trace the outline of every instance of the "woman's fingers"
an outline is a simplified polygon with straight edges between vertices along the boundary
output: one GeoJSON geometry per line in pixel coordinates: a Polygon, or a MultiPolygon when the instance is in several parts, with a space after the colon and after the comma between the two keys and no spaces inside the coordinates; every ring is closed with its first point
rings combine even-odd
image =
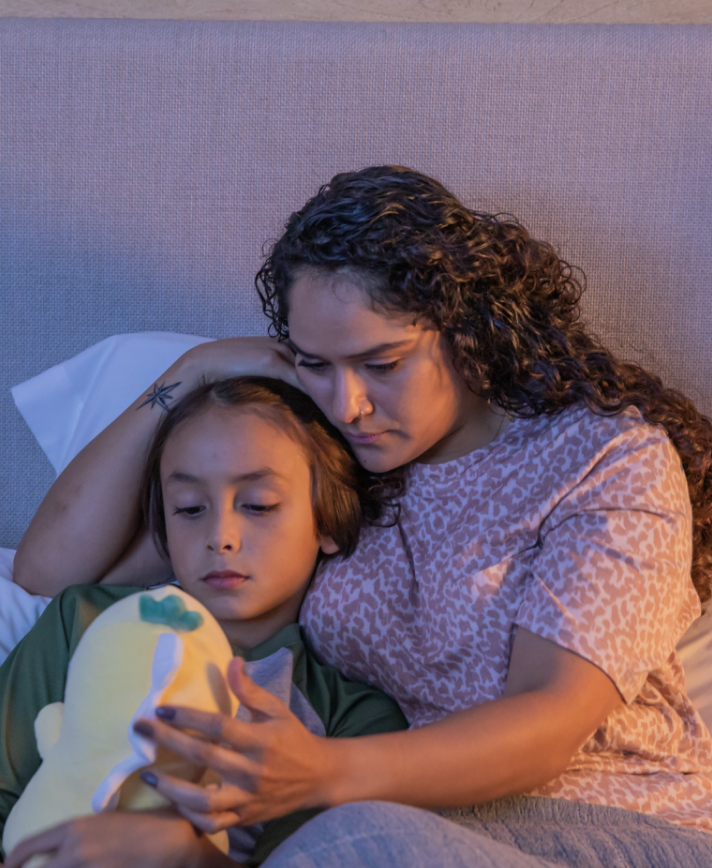
{"type": "MultiPolygon", "coordinates": [[[[169,730],[177,731],[179,730],[196,732],[210,741],[218,743],[225,743],[242,750],[248,750],[254,743],[254,737],[250,728],[242,721],[223,715],[180,706],[161,706],[156,710],[158,721],[140,721],[141,725],[145,723],[154,728],[157,733],[164,733],[169,730]]],[[[139,730],[139,734],[145,734],[150,738],[155,737],[139,730]]]]}
{"type": "Polygon", "coordinates": [[[281,379],[299,388],[294,361],[295,356],[288,344],[269,337],[243,337],[217,340],[198,345],[187,352],[182,359],[188,359],[190,368],[209,381],[238,376],[253,375],[273,377],[281,379]]]}
{"type": "Polygon", "coordinates": [[[289,716],[291,712],[287,709],[283,702],[258,685],[247,676],[244,667],[244,660],[240,657],[234,657],[228,665],[227,675],[229,686],[239,701],[251,712],[253,721],[289,716]]]}
{"type": "Polygon", "coordinates": [[[176,717],[170,726],[158,720],[146,721],[141,719],[134,724],[134,729],[138,734],[179,753],[197,765],[210,767],[221,773],[228,769],[239,770],[242,764],[243,754],[253,747],[255,740],[248,727],[225,716],[221,722],[198,717],[197,713],[182,708],[176,710],[176,717]],[[202,738],[185,731],[183,727],[187,730],[194,730],[208,738],[202,738]],[[221,746],[228,745],[229,749],[221,746]]]}
{"type": "MultiPolygon", "coordinates": [[[[135,728],[138,733],[175,749],[190,759],[198,759],[210,755],[207,743],[186,734],[182,737],[171,735],[184,729],[200,733],[210,741],[228,745],[237,751],[248,752],[259,742],[251,725],[225,715],[205,712],[186,707],[162,706],[156,710],[158,721],[138,721],[135,728]],[[195,753],[185,753],[189,748],[195,753]]],[[[235,657],[228,666],[228,682],[238,700],[252,713],[253,722],[291,716],[290,710],[277,698],[259,686],[246,675],[242,658],[235,657]]]]}
{"type": "Polygon", "coordinates": [[[195,784],[150,770],[140,776],[143,780],[176,805],[205,814],[221,813],[227,810],[234,810],[239,812],[239,805],[249,798],[247,791],[242,789],[234,783],[227,785],[205,787],[199,784],[195,784]]]}
{"type": "Polygon", "coordinates": [[[209,834],[213,834],[219,831],[226,830],[240,822],[240,818],[239,814],[233,811],[225,811],[213,814],[204,814],[190,809],[177,803],[176,808],[193,826],[209,834]]]}

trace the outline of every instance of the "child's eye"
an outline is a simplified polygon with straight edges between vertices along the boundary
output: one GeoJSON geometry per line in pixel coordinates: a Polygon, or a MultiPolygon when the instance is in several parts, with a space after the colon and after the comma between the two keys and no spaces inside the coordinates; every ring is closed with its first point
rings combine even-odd
{"type": "Polygon", "coordinates": [[[396,360],[388,363],[374,364],[366,364],[366,368],[371,371],[377,373],[386,373],[394,370],[400,365],[400,360],[396,360]]]}
{"type": "Polygon", "coordinates": [[[199,514],[204,508],[200,506],[188,506],[190,507],[178,508],[174,509],[174,515],[185,514],[190,516],[194,516],[199,514]]]}
{"type": "Polygon", "coordinates": [[[253,514],[263,514],[268,513],[276,509],[280,504],[268,504],[246,503],[242,505],[244,509],[253,514]]]}

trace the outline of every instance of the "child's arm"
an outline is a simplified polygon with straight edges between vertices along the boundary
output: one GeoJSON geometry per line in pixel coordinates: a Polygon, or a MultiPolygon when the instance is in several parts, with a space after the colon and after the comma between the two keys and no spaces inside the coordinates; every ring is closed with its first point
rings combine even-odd
{"type": "Polygon", "coordinates": [[[0,668],[0,798],[0,837],[10,811],[39,766],[41,761],[37,748],[34,730],[34,722],[40,710],[48,704],[62,701],[69,657],[68,638],[61,625],[61,601],[53,601],[34,627],[15,648],[0,668]]]}
{"type": "Polygon", "coordinates": [[[241,868],[240,864],[225,855],[215,847],[207,837],[198,834],[187,820],[175,814],[162,812],[106,812],[96,815],[84,817],[56,826],[18,844],[6,860],[6,868],[20,868],[30,858],[39,854],[52,853],[55,859],[63,864],[88,864],[95,868],[124,868],[136,865],[147,868],[241,868]]]}

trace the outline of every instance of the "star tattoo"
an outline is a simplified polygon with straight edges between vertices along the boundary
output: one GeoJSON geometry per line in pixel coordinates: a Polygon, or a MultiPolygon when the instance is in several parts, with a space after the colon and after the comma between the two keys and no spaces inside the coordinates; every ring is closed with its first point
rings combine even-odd
{"type": "Polygon", "coordinates": [[[155,383],[151,392],[147,393],[146,399],[143,403],[139,405],[138,409],[148,404],[153,408],[157,404],[161,405],[162,409],[167,410],[169,401],[172,400],[171,391],[181,384],[180,381],[169,386],[165,386],[165,382],[160,385],[155,383]]]}

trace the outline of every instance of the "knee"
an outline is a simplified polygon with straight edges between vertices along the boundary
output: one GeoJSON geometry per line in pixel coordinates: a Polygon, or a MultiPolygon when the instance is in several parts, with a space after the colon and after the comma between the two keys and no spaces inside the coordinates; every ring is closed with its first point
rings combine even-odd
{"type": "Polygon", "coordinates": [[[264,868],[380,868],[384,865],[394,868],[430,868],[434,865],[450,868],[541,868],[550,864],[455,824],[426,810],[385,802],[360,802],[347,804],[330,809],[310,820],[277,848],[264,864],[264,868]]]}

